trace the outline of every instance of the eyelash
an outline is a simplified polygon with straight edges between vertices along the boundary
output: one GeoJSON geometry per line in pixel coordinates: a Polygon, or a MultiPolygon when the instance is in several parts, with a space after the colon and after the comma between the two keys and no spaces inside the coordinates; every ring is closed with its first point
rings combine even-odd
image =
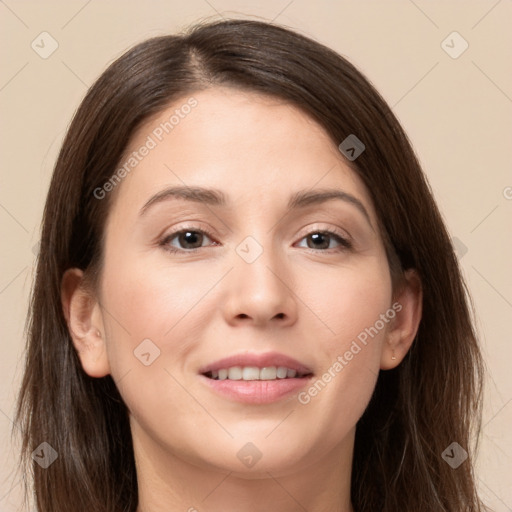
{"type": "MultiPolygon", "coordinates": [[[[194,253],[200,249],[203,249],[204,247],[189,249],[178,249],[169,245],[169,242],[179,235],[188,232],[199,233],[207,236],[213,240],[213,235],[208,230],[196,228],[191,226],[191,227],[182,228],[167,235],[159,242],[159,246],[163,247],[163,249],[171,253],[194,253]]],[[[323,249],[305,248],[306,250],[314,253],[323,252],[327,252],[327,253],[344,251],[352,249],[353,245],[349,240],[334,230],[313,230],[299,240],[302,240],[313,234],[317,234],[328,235],[332,237],[340,244],[338,247],[329,249],[323,249]]]]}

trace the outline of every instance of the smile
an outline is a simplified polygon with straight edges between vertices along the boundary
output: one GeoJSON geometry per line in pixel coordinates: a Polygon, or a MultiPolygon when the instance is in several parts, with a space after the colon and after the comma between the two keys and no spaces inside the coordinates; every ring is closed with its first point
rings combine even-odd
{"type": "Polygon", "coordinates": [[[294,369],[281,366],[277,367],[273,366],[260,368],[255,366],[248,366],[244,367],[238,366],[234,366],[229,368],[221,368],[221,369],[208,372],[205,375],[210,378],[216,380],[242,380],[246,381],[265,380],[271,380],[295,378],[299,378],[304,377],[308,373],[301,373],[294,369]]]}
{"type": "Polygon", "coordinates": [[[310,368],[291,357],[273,352],[258,354],[245,352],[222,359],[203,367],[199,371],[202,381],[216,394],[231,401],[252,404],[269,404],[289,397],[292,393],[297,392],[307,386],[313,374],[310,368]]]}

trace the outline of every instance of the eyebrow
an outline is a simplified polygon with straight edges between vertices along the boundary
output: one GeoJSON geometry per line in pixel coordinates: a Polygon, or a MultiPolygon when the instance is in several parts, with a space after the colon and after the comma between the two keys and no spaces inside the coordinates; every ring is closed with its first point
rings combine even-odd
{"type": "MultiPolygon", "coordinates": [[[[226,206],[229,202],[226,196],[221,190],[212,188],[207,188],[195,186],[173,186],[157,193],[148,200],[141,209],[139,215],[142,216],[155,204],[174,199],[182,199],[193,202],[201,203],[212,206],[226,206]]],[[[355,206],[364,216],[373,228],[369,213],[361,201],[351,194],[338,189],[322,188],[323,189],[305,190],[301,190],[293,194],[289,199],[287,207],[287,211],[291,211],[313,205],[320,204],[332,200],[340,200],[355,206]]]]}

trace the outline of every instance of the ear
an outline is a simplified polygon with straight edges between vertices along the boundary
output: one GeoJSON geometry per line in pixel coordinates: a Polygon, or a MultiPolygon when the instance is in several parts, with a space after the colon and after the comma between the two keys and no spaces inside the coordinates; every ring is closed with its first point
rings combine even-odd
{"type": "Polygon", "coordinates": [[[416,270],[412,269],[405,272],[405,279],[396,296],[392,308],[396,314],[392,321],[388,330],[386,339],[382,347],[380,368],[384,370],[392,369],[399,365],[409,350],[415,338],[421,318],[423,297],[421,280],[416,270]]]}
{"type": "Polygon", "coordinates": [[[91,377],[104,377],[110,373],[110,367],[107,355],[105,339],[105,333],[100,305],[92,293],[84,283],[84,274],[82,270],[74,268],[65,271],[61,283],[61,300],[64,314],[73,344],[78,353],[84,371],[91,377]]]}

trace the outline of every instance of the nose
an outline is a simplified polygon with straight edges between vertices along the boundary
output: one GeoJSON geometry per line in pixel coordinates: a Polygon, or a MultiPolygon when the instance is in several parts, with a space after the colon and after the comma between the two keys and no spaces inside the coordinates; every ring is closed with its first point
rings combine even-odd
{"type": "Polygon", "coordinates": [[[283,255],[278,255],[276,250],[264,247],[262,253],[256,260],[249,263],[235,253],[233,260],[233,269],[226,277],[225,285],[227,289],[226,295],[227,299],[223,308],[226,321],[233,326],[245,324],[250,324],[256,327],[282,327],[292,325],[297,319],[297,298],[293,291],[293,280],[290,269],[286,265],[283,255]]]}

